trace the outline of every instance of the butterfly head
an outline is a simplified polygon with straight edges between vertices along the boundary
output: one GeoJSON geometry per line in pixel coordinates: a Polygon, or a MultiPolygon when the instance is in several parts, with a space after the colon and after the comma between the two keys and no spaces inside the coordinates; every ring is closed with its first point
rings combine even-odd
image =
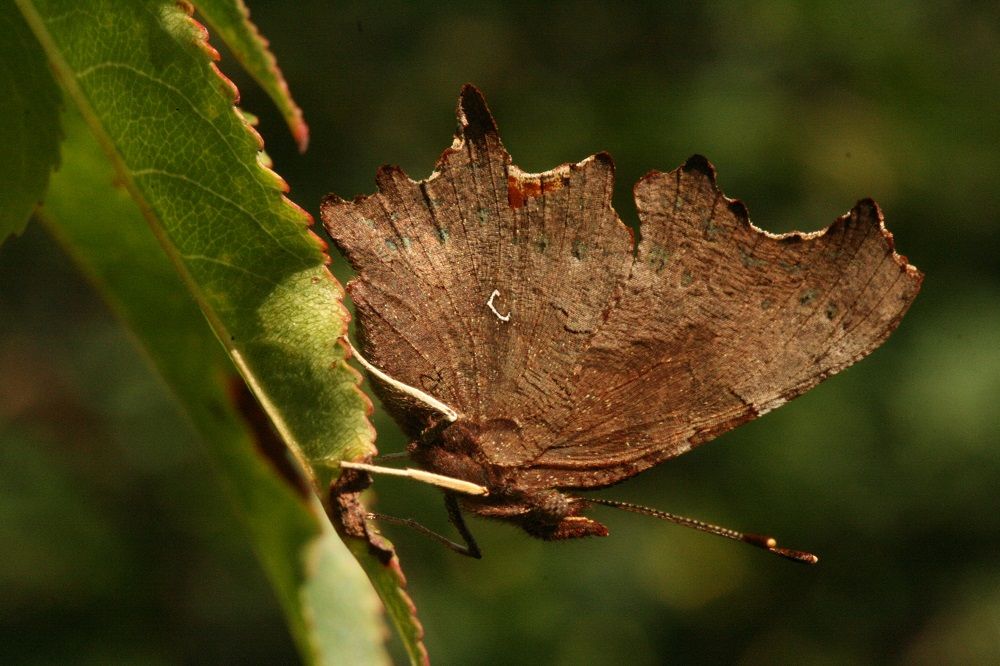
{"type": "Polygon", "coordinates": [[[569,496],[556,489],[525,487],[518,483],[520,467],[515,464],[510,465],[498,464],[504,457],[517,458],[521,450],[519,424],[509,419],[494,419],[481,423],[466,419],[460,419],[442,428],[430,428],[421,439],[409,446],[410,457],[425,470],[485,486],[490,492],[484,496],[464,496],[459,499],[463,508],[480,516],[515,524],[534,537],[549,540],[558,540],[594,536],[607,536],[608,530],[604,525],[580,514],[588,507],[587,501],[569,496]]]}

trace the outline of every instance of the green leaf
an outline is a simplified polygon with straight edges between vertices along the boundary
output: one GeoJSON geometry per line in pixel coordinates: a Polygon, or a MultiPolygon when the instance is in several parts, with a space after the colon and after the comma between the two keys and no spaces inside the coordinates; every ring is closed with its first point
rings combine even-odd
{"type": "Polygon", "coordinates": [[[249,12],[243,0],[197,0],[195,4],[198,12],[208,24],[213,34],[218,34],[251,76],[255,79],[274,102],[285,120],[301,152],[307,149],[309,138],[309,129],[303,119],[301,110],[293,100],[287,85],[273,55],[268,48],[268,43],[249,18],[249,12]]]}
{"type": "Polygon", "coordinates": [[[283,196],[284,181],[257,162],[260,140],[234,108],[235,90],[213,70],[203,32],[176,2],[109,0],[90,3],[84,13],[56,0],[18,1],[66,89],[102,145],[216,333],[284,439],[293,449],[317,489],[326,489],[338,461],[371,453],[372,432],[364,413],[368,404],[357,389],[357,375],[343,363],[345,352],[338,340],[344,331],[347,313],[341,302],[342,290],[327,270],[322,244],[308,229],[310,217],[283,196]]]}
{"type": "Polygon", "coordinates": [[[50,233],[57,238],[133,332],[206,441],[208,453],[229,492],[289,620],[292,632],[306,661],[317,663],[382,663],[387,660],[382,643],[378,602],[358,563],[330,527],[321,507],[279,476],[259,453],[263,436],[252,431],[240,413],[240,401],[234,400],[234,391],[243,386],[235,371],[126,191],[113,185],[116,176],[78,116],[67,116],[63,166],[53,178],[51,192],[39,216],[50,233]]]}
{"type": "Polygon", "coordinates": [[[47,66],[44,53],[16,7],[9,3],[3,3],[0,7],[0,96],[5,106],[0,129],[0,210],[0,244],[10,235],[21,233],[32,211],[44,195],[51,171],[58,163],[61,136],[58,121],[60,93],[47,66]]]}
{"type": "MultiPolygon", "coordinates": [[[[425,665],[429,663],[429,657],[423,642],[424,629],[416,615],[416,608],[405,591],[405,578],[395,554],[389,562],[384,563],[373,557],[368,543],[360,539],[347,539],[347,545],[365,570],[375,589],[385,605],[388,614],[395,626],[411,663],[425,665]]],[[[391,545],[379,536],[379,541],[387,546],[391,545]]]]}
{"type": "MultiPolygon", "coordinates": [[[[341,301],[342,289],[326,268],[327,257],[321,242],[309,231],[310,217],[284,197],[285,183],[262,163],[260,139],[234,107],[235,89],[214,68],[203,31],[179,3],[164,1],[99,0],[88,4],[85,11],[55,0],[16,0],[63,87],[114,166],[118,179],[135,201],[191,296],[319,497],[325,500],[341,459],[357,459],[373,452],[373,432],[365,414],[370,405],[357,388],[359,376],[345,364],[341,337],[346,329],[347,313],[341,301]]],[[[386,566],[375,560],[367,547],[353,550],[388,607],[413,660],[423,658],[420,631],[394,558],[386,566]]],[[[120,272],[118,284],[138,280],[127,265],[131,253],[107,239],[97,250],[110,254],[108,268],[120,272]]],[[[80,201],[74,215],[91,216],[115,235],[121,223],[92,214],[92,201],[80,201]]],[[[170,364],[203,364],[196,354],[173,353],[170,364]]],[[[170,343],[183,349],[185,338],[176,337],[170,343]]],[[[266,540],[271,523],[256,538],[266,540]]],[[[319,609],[323,601],[316,597],[309,602],[319,609]]],[[[321,553],[310,561],[325,560],[321,553]]],[[[153,311],[154,322],[163,318],[153,311]]]]}

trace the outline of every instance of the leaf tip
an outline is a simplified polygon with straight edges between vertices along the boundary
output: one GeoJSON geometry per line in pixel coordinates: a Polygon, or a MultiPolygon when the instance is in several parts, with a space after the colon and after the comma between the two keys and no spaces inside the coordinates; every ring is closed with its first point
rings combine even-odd
{"type": "Polygon", "coordinates": [[[291,128],[293,136],[300,153],[305,153],[308,148],[310,137],[309,127],[304,120],[300,111],[296,108],[297,113],[291,128]]]}

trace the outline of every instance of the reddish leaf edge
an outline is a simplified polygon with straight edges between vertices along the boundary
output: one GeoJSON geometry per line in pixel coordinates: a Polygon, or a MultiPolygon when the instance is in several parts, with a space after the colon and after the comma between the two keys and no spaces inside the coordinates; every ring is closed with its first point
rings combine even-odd
{"type": "MultiPolygon", "coordinates": [[[[300,153],[306,152],[310,138],[310,130],[304,118],[302,110],[291,95],[290,89],[275,56],[270,49],[270,43],[251,19],[249,9],[243,0],[234,0],[243,21],[251,35],[260,45],[269,70],[274,75],[276,83],[289,110],[288,114],[282,113],[292,136],[300,153]]],[[[280,111],[282,106],[274,100],[280,111]]],[[[252,77],[254,72],[247,70],[252,77]]]]}

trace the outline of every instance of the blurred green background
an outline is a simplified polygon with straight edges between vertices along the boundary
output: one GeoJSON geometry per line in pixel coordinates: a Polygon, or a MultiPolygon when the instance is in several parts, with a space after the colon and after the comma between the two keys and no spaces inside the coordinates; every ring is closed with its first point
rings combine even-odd
{"type": "MultiPolygon", "coordinates": [[[[739,545],[610,509],[598,514],[613,531],[609,539],[553,544],[538,542],[507,526],[472,521],[486,558],[464,559],[405,529],[385,528],[397,546],[437,664],[738,662],[743,663],[1000,663],[1000,194],[1000,4],[983,2],[493,3],[251,3],[253,18],[267,36],[313,131],[309,153],[300,156],[271,105],[225,53],[219,67],[236,82],[295,201],[316,215],[321,195],[371,193],[379,164],[398,163],[414,178],[426,177],[454,132],[454,105],[462,82],[475,82],[487,96],[516,164],[533,172],[607,149],[617,163],[616,207],[625,222],[635,222],[630,186],[649,169],[669,170],[697,151],[714,161],[725,193],[745,200],[757,225],[773,231],[820,229],[865,195],[880,201],[899,249],[927,274],[923,293],[883,350],[774,413],[602,494],[739,528],[774,533],[787,545],[817,551],[821,565],[805,568],[739,545]]],[[[0,248],[0,662],[284,662],[297,660],[281,614],[191,428],[130,338],[53,242],[36,226],[0,248]]],[[[378,482],[377,509],[448,531],[439,495],[431,488],[383,477],[378,482]]],[[[376,416],[382,452],[402,450],[398,430],[381,413],[376,416]]],[[[344,281],[351,271],[336,257],[333,271],[344,281]]]]}

